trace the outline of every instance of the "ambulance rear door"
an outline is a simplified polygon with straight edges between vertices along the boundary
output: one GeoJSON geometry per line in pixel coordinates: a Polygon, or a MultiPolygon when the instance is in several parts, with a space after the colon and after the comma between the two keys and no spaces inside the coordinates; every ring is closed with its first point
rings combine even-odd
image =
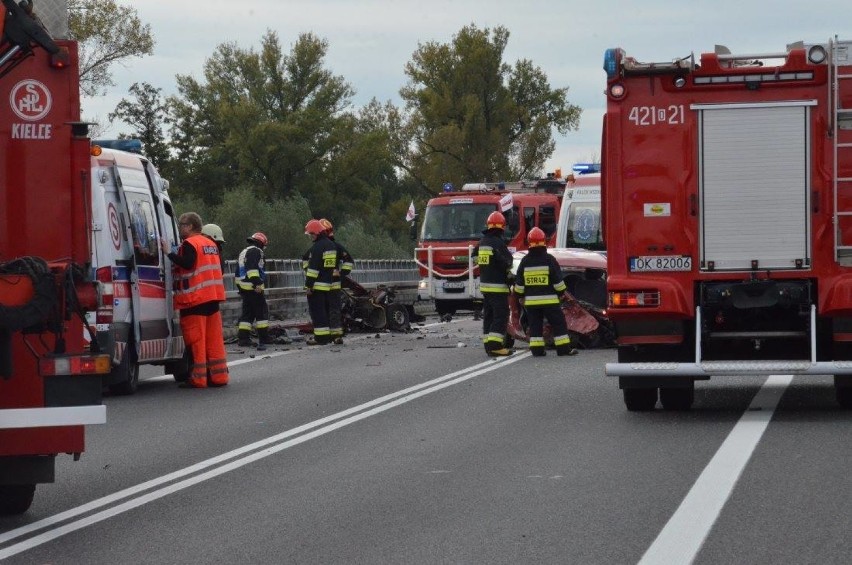
{"type": "Polygon", "coordinates": [[[158,198],[153,189],[150,179],[143,166],[143,162],[137,155],[117,154],[114,172],[121,206],[126,219],[125,225],[127,241],[131,243],[133,254],[127,265],[133,308],[133,329],[138,363],[145,363],[164,359],[173,355],[175,350],[172,312],[171,285],[167,285],[167,270],[159,242],[163,215],[158,212],[158,198]]]}

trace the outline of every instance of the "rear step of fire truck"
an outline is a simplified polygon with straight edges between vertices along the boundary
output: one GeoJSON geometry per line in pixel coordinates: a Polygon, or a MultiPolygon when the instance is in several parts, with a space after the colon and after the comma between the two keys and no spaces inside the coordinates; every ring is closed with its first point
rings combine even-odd
{"type": "Polygon", "coordinates": [[[829,96],[833,110],[832,115],[831,132],[833,147],[833,187],[835,242],[835,258],[841,265],[852,266],[852,229],[848,229],[852,221],[852,200],[839,198],[839,194],[852,190],[852,147],[852,107],[844,106],[844,98],[852,100],[852,42],[834,40],[829,43],[829,68],[830,78],[828,82],[830,91],[829,96]]]}
{"type": "MultiPolygon", "coordinates": [[[[705,380],[714,376],[793,374],[794,375],[852,375],[852,361],[817,361],[816,306],[811,304],[808,336],[810,347],[810,359],[772,360],[705,360],[702,354],[702,339],[695,339],[694,362],[650,362],[606,363],[605,373],[609,376],[653,378],[664,382],[673,377],[671,384],[675,384],[683,377],[705,380]]],[[[696,335],[701,336],[702,321],[701,308],[697,306],[695,321],[696,335]]],[[[796,337],[792,335],[780,335],[780,332],[764,335],[769,338],[786,337],[796,337]]]]}

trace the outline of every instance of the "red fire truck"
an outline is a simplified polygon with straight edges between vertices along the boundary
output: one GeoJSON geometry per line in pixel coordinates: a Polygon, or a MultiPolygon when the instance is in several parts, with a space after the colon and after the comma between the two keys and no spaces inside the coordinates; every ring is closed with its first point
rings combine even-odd
{"type": "Polygon", "coordinates": [[[652,410],[659,398],[664,409],[690,409],[694,399],[694,381],[720,375],[833,375],[837,399],[843,407],[852,407],[852,65],[850,42],[832,40],[822,43],[798,43],[776,53],[734,54],[725,49],[660,63],[641,63],[619,48],[606,50],[607,98],[603,144],[603,176],[604,232],[608,255],[608,312],[618,331],[618,362],[606,365],[606,375],[618,377],[628,410],[652,410]]]}
{"type": "Polygon", "coordinates": [[[420,270],[419,299],[434,300],[436,311],[442,316],[451,316],[458,310],[472,310],[483,298],[479,290],[478,269],[470,255],[481,237],[489,214],[497,210],[503,211],[507,221],[504,237],[511,252],[527,248],[525,237],[530,228],[538,226],[550,237],[549,245],[554,245],[562,196],[566,182],[558,171],[538,180],[501,183],[467,183],[459,192],[448,186],[443,194],[428,201],[421,229],[421,235],[414,256],[420,270]]]}
{"type": "Polygon", "coordinates": [[[101,405],[102,378],[111,371],[110,355],[99,353],[94,329],[85,322],[86,313],[97,308],[98,298],[90,267],[88,181],[90,144],[86,124],[80,122],[78,60],[75,42],[53,41],[39,22],[12,0],[3,0],[5,27],[0,20],[0,156],[0,386],[0,514],[24,513],[32,503],[36,483],[53,482],[55,455],[63,453],[72,454],[76,460],[84,450],[84,425],[105,422],[105,407],[101,405]],[[90,332],[92,346],[84,338],[84,331],[90,332]]]}

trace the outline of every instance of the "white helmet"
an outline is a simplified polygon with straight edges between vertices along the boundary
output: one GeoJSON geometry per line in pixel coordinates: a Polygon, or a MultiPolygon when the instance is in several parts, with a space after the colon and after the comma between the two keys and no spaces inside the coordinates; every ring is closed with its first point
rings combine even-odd
{"type": "Polygon", "coordinates": [[[217,242],[224,244],[225,242],[222,229],[218,225],[214,224],[207,224],[202,227],[201,233],[206,236],[217,242]]]}

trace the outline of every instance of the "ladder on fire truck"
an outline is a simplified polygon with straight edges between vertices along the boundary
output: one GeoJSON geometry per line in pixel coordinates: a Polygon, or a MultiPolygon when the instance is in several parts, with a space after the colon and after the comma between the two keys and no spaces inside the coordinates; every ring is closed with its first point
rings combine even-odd
{"type": "Polygon", "coordinates": [[[852,102],[852,41],[840,41],[836,37],[829,41],[829,99],[832,109],[832,120],[830,126],[833,149],[833,189],[835,248],[835,260],[842,265],[852,266],[852,106],[844,105],[844,99],[852,102]]]}

